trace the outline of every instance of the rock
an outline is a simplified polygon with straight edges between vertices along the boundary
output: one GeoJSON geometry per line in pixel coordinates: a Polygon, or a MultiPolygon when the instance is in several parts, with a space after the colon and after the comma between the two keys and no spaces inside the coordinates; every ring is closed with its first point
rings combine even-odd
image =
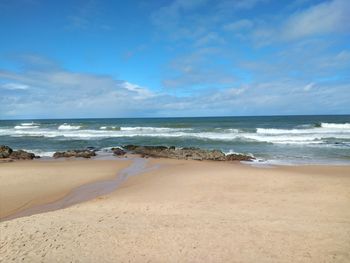
{"type": "Polygon", "coordinates": [[[123,147],[123,148],[129,151],[133,151],[134,150],[138,147],[140,146],[132,145],[126,145],[124,146],[123,147]]]}
{"type": "Polygon", "coordinates": [[[126,154],[126,150],[125,152],[123,149],[116,147],[112,148],[111,149],[114,155],[118,156],[122,156],[126,154]]]}
{"type": "Polygon", "coordinates": [[[226,156],[222,151],[216,150],[211,150],[213,151],[209,151],[209,158],[212,160],[224,161],[226,160],[226,156]]]}
{"type": "Polygon", "coordinates": [[[0,158],[9,158],[10,154],[14,151],[9,147],[4,145],[0,145],[0,158]]]}
{"type": "Polygon", "coordinates": [[[128,145],[123,148],[125,149],[141,155],[143,157],[155,157],[168,158],[181,159],[202,160],[225,161],[234,161],[238,160],[241,161],[250,161],[255,158],[248,156],[241,154],[231,154],[226,156],[222,151],[218,150],[206,150],[198,148],[190,147],[179,148],[162,146],[144,146],[128,145]]]}
{"type": "Polygon", "coordinates": [[[33,153],[32,153],[22,150],[13,151],[10,147],[3,145],[1,145],[0,148],[0,159],[22,160],[30,160],[36,158],[40,158],[40,156],[37,156],[33,153]]]}
{"type": "Polygon", "coordinates": [[[240,154],[230,154],[226,156],[226,160],[229,161],[253,161],[255,158],[251,156],[240,154]]]}
{"type": "Polygon", "coordinates": [[[96,154],[95,151],[87,150],[67,150],[69,151],[59,152],[55,152],[53,156],[55,158],[64,158],[77,157],[86,158],[90,158],[97,155],[96,154]]]}
{"type": "Polygon", "coordinates": [[[13,151],[10,156],[11,159],[18,160],[31,160],[35,158],[39,158],[41,157],[37,156],[33,153],[28,152],[21,150],[16,150],[18,151],[13,151]]]}

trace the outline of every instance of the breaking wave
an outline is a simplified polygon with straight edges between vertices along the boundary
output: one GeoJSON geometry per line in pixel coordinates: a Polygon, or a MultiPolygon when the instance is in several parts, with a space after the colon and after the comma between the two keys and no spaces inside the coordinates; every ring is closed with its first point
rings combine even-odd
{"type": "Polygon", "coordinates": [[[33,122],[29,123],[21,123],[21,124],[14,127],[14,129],[30,129],[39,128],[40,126],[40,125],[33,122]]]}
{"type": "Polygon", "coordinates": [[[123,131],[143,131],[160,132],[168,132],[185,131],[189,131],[193,129],[189,128],[175,128],[157,127],[121,127],[120,130],[123,131]]]}
{"type": "Polygon", "coordinates": [[[324,128],[339,129],[350,129],[350,123],[321,123],[321,127],[324,128]]]}
{"type": "Polygon", "coordinates": [[[0,135],[5,135],[13,137],[45,137],[49,138],[62,137],[68,139],[83,139],[87,140],[92,139],[117,138],[147,137],[154,138],[179,138],[185,139],[187,138],[200,140],[254,142],[278,144],[293,144],[297,145],[308,144],[312,145],[319,144],[327,144],[332,143],[345,146],[350,142],[350,129],[344,128],[319,128],[297,129],[274,129],[258,128],[254,131],[248,132],[235,129],[214,129],[211,131],[201,131],[190,128],[174,128],[152,127],[123,127],[116,129],[110,129],[113,127],[102,126],[97,129],[81,129],[81,126],[70,125],[65,123],[59,126],[58,129],[48,128],[39,128],[39,126],[20,126],[23,127],[35,127],[33,128],[17,128],[17,126],[13,129],[0,129],[0,135]]]}
{"type": "Polygon", "coordinates": [[[21,123],[21,126],[37,126],[40,125],[33,122],[31,122],[29,123],[21,123]]]}
{"type": "Polygon", "coordinates": [[[80,126],[76,126],[70,125],[66,123],[63,124],[58,127],[58,130],[78,130],[82,127],[80,126]]]}

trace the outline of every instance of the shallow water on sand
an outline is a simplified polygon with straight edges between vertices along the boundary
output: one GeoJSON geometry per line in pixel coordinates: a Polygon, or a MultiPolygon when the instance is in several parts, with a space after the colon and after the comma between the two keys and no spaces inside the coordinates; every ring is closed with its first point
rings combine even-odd
{"type": "Polygon", "coordinates": [[[135,175],[151,171],[159,167],[155,165],[147,167],[147,159],[135,157],[130,158],[123,158],[123,160],[132,160],[132,164],[125,168],[118,173],[115,178],[108,180],[99,181],[91,183],[86,184],[78,187],[74,189],[67,195],[57,201],[41,205],[33,206],[1,219],[1,221],[11,220],[12,219],[50,211],[61,209],[96,198],[97,197],[108,194],[112,192],[119,186],[128,178],[135,175]]]}

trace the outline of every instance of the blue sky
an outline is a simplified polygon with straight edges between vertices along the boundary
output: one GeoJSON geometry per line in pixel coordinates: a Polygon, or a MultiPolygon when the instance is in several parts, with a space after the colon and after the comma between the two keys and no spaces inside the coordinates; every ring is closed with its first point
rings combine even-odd
{"type": "Polygon", "coordinates": [[[350,0],[293,0],[289,1],[269,0],[241,0],[107,1],[88,0],[82,1],[6,0],[0,2],[0,119],[29,118],[129,117],[255,115],[309,114],[350,114],[350,25],[350,0]]]}

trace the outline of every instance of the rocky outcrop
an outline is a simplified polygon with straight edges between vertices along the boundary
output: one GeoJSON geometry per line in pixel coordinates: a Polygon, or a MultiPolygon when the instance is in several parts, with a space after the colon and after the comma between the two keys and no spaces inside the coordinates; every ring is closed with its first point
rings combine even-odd
{"type": "Polygon", "coordinates": [[[90,158],[97,155],[96,154],[95,151],[87,149],[85,150],[71,150],[60,152],[55,152],[53,156],[55,158],[64,158],[77,157],[86,158],[90,158]]]}
{"type": "MultiPolygon", "coordinates": [[[[188,148],[177,148],[174,146],[169,147],[163,146],[147,146],[127,145],[122,148],[116,147],[111,149],[115,156],[124,156],[129,151],[133,153],[139,154],[143,157],[153,157],[168,158],[179,159],[202,160],[225,161],[252,161],[254,158],[250,156],[241,154],[231,154],[225,155],[221,150],[206,150],[192,147],[188,148]]],[[[37,158],[41,158],[32,153],[21,150],[14,151],[9,147],[4,145],[0,145],[0,159],[7,160],[27,160],[37,158]]],[[[89,158],[96,156],[96,149],[92,147],[88,149],[78,150],[71,150],[54,153],[53,158],[68,158],[72,157],[89,158]]]]}
{"type": "Polygon", "coordinates": [[[251,156],[242,154],[229,154],[227,155],[226,156],[226,161],[253,161],[255,158],[251,156]]]}
{"type": "Polygon", "coordinates": [[[32,153],[22,150],[13,151],[10,147],[3,145],[1,145],[0,148],[0,159],[22,160],[30,160],[35,158],[39,158],[41,157],[37,156],[33,153],[32,153]]]}
{"type": "Polygon", "coordinates": [[[10,147],[4,145],[0,145],[0,158],[9,158],[9,157],[13,151],[10,147]]]}
{"type": "Polygon", "coordinates": [[[126,151],[122,149],[117,147],[113,147],[112,149],[111,147],[111,150],[115,156],[122,156],[126,154],[126,151]]]}
{"type": "Polygon", "coordinates": [[[139,154],[144,157],[157,157],[179,159],[204,160],[223,161],[252,161],[254,158],[250,156],[241,154],[233,154],[225,155],[222,151],[218,150],[206,150],[198,148],[177,148],[173,146],[172,147],[160,146],[145,146],[127,145],[123,148],[134,153],[139,154]]]}
{"type": "Polygon", "coordinates": [[[37,156],[33,153],[28,152],[21,150],[17,150],[19,151],[13,151],[10,156],[11,159],[18,160],[30,160],[35,158],[39,158],[41,157],[37,156]]]}
{"type": "Polygon", "coordinates": [[[141,146],[131,145],[126,145],[122,147],[124,148],[124,149],[128,151],[133,151],[139,147],[141,146]]]}

